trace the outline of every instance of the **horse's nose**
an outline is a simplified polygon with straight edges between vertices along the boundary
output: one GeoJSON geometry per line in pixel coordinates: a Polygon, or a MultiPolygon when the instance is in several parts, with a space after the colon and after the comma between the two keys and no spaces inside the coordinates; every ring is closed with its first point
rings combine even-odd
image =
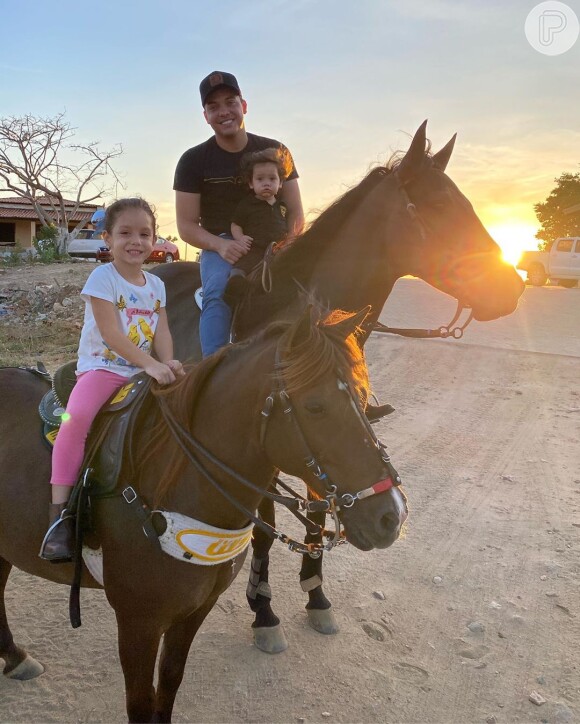
{"type": "Polygon", "coordinates": [[[394,512],[388,512],[381,517],[377,524],[378,539],[384,541],[390,541],[398,537],[402,523],[398,514],[394,512]]]}
{"type": "Polygon", "coordinates": [[[391,501],[394,505],[381,516],[377,522],[377,531],[379,538],[388,540],[397,538],[407,517],[407,509],[405,496],[397,487],[388,492],[390,492],[391,501]]]}

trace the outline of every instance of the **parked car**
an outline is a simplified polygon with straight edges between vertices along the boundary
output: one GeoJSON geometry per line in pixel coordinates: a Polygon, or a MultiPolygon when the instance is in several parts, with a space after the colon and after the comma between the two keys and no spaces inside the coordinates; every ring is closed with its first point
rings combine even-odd
{"type": "Polygon", "coordinates": [[[516,267],[527,272],[529,282],[535,286],[543,286],[549,278],[553,283],[558,283],[562,286],[569,288],[577,286],[580,275],[580,237],[563,237],[555,240],[549,252],[531,251],[524,251],[516,267]]]}
{"type": "Polygon", "coordinates": [[[74,240],[68,243],[67,251],[69,255],[74,258],[93,259],[97,259],[99,251],[104,245],[102,233],[91,229],[81,229],[74,240]]]}
{"type": "MultiPolygon", "coordinates": [[[[180,260],[179,249],[175,244],[160,237],[159,237],[156,242],[152,251],[146,262],[150,263],[154,262],[169,263],[180,260]]],[[[108,262],[112,260],[112,256],[108,248],[101,243],[96,255],[97,261],[104,262],[108,262]]]]}

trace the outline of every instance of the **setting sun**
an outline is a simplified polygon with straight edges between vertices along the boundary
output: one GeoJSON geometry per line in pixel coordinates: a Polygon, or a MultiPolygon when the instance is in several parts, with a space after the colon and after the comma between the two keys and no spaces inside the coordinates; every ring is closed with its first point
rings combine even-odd
{"type": "Polygon", "coordinates": [[[505,223],[495,226],[489,226],[488,231],[501,248],[505,261],[515,265],[518,261],[523,251],[530,250],[537,250],[538,241],[535,237],[538,227],[532,224],[518,223],[505,223]]]}

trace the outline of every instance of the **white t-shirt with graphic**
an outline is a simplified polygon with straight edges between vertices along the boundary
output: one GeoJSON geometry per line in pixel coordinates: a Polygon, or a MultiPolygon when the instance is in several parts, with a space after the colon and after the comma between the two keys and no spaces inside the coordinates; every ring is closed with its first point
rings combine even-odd
{"type": "Polygon", "coordinates": [[[94,297],[111,302],[115,307],[120,331],[137,347],[148,354],[151,354],[153,339],[159,317],[159,310],[167,305],[164,281],[144,270],[145,286],[138,286],[130,283],[121,276],[112,263],[107,263],[95,269],[88,278],[81,292],[81,297],[85,302],[85,313],[78,354],[77,374],[96,369],[104,369],[129,378],[142,369],[130,363],[108,347],[102,338],[94,317],[90,298],[94,297]]]}

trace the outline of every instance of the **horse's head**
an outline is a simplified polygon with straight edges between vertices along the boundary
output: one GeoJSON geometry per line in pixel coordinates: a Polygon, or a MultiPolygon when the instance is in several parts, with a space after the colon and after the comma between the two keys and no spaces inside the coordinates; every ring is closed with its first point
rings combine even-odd
{"type": "Polygon", "coordinates": [[[523,282],[512,266],[503,261],[500,249],[483,226],[469,201],[445,173],[455,142],[455,135],[443,149],[431,156],[426,153],[426,120],[416,132],[410,147],[391,176],[399,189],[399,213],[395,216],[400,226],[397,244],[406,246],[400,252],[400,258],[405,265],[400,272],[417,276],[457,299],[461,304],[472,307],[475,320],[486,321],[514,312],[524,287],[523,282]]]}
{"type": "Polygon", "coordinates": [[[312,321],[310,309],[285,332],[278,344],[274,389],[263,412],[262,435],[263,447],[273,464],[289,474],[302,478],[323,501],[327,501],[329,512],[337,514],[344,526],[347,540],[362,550],[388,547],[397,539],[407,515],[406,498],[398,487],[400,482],[382,446],[376,438],[363,413],[368,391],[368,377],[363,355],[354,336],[369,309],[354,315],[331,316],[322,322],[312,321]]]}

